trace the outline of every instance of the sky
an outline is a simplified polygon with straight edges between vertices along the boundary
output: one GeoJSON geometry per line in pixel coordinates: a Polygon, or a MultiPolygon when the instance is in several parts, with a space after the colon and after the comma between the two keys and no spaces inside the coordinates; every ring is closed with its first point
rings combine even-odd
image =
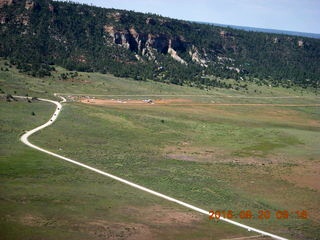
{"type": "Polygon", "coordinates": [[[243,26],[283,30],[303,32],[314,33],[320,34],[320,0],[77,0],[75,2],[109,8],[123,9],[146,13],[156,13],[168,17],[186,20],[243,26]]]}

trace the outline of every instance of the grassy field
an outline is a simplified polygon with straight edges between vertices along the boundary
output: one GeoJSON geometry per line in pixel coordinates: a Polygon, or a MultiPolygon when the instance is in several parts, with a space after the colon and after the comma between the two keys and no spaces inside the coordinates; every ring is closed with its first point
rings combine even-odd
{"type": "MultiPolygon", "coordinates": [[[[30,138],[31,142],[60,154],[77,160],[207,210],[232,210],[236,217],[243,210],[249,210],[255,215],[253,219],[233,219],[240,222],[292,239],[320,239],[318,231],[320,226],[319,209],[320,204],[319,167],[320,112],[319,99],[315,94],[302,89],[260,88],[252,84],[247,92],[214,89],[209,91],[150,82],[140,82],[112,77],[108,75],[81,73],[79,79],[57,80],[59,74],[64,70],[58,68],[55,78],[39,79],[22,75],[14,69],[0,73],[1,90],[6,93],[53,98],[53,92],[62,92],[66,95],[79,94],[84,96],[97,95],[101,98],[129,99],[166,99],[175,98],[184,99],[188,104],[141,105],[117,104],[108,106],[69,102],[65,106],[58,120],[54,125],[30,138]],[[277,220],[275,213],[279,210],[297,211],[308,210],[308,219],[299,219],[293,212],[288,219],[277,220]],[[258,210],[270,210],[273,216],[268,220],[258,220],[258,210]],[[283,105],[243,105],[235,106],[234,103],[258,103],[283,105]],[[231,105],[214,105],[214,103],[230,103],[231,105]]],[[[19,135],[25,130],[37,126],[49,119],[53,106],[40,102],[6,102],[2,100],[0,105],[1,117],[1,187],[1,239],[220,239],[253,235],[243,230],[220,222],[209,221],[207,217],[149,195],[28,148],[19,142],[19,135]]]]}

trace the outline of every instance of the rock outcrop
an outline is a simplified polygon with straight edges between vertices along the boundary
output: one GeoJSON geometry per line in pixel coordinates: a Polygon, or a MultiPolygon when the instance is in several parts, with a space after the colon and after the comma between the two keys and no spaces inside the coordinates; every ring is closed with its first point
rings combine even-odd
{"type": "Polygon", "coordinates": [[[174,49],[172,45],[172,40],[169,40],[169,45],[167,53],[175,60],[181,63],[182,64],[183,64],[187,65],[186,61],[181,58],[174,49]]]}
{"type": "MultiPolygon", "coordinates": [[[[114,26],[104,26],[104,30],[111,38],[112,43],[119,45],[136,53],[142,56],[147,56],[150,60],[152,59],[153,61],[155,52],[163,54],[168,54],[174,59],[179,62],[183,64],[188,64],[178,54],[178,52],[186,52],[188,44],[182,37],[171,37],[167,35],[163,34],[156,34],[138,33],[133,27],[129,29],[123,30],[116,30],[114,26]]],[[[150,23],[150,19],[146,21],[150,23]]]]}
{"type": "Polygon", "coordinates": [[[14,0],[0,0],[0,8],[1,8],[6,5],[10,6],[11,5],[14,3],[14,0]]]}
{"type": "Polygon", "coordinates": [[[197,48],[193,45],[192,44],[192,48],[189,50],[189,54],[191,57],[193,62],[195,62],[204,67],[208,67],[207,62],[204,58],[201,58],[201,56],[197,48]]]}
{"type": "Polygon", "coordinates": [[[31,0],[27,0],[25,4],[25,9],[30,10],[28,9],[33,9],[35,5],[35,2],[31,0]]]}

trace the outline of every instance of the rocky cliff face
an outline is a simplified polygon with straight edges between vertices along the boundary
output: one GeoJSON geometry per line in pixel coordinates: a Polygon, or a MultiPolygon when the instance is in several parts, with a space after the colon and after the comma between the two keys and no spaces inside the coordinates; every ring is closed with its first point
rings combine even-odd
{"type": "MultiPolygon", "coordinates": [[[[144,56],[152,56],[154,51],[158,53],[171,55],[170,56],[174,59],[182,64],[186,64],[186,61],[181,58],[178,54],[178,52],[186,52],[188,47],[190,46],[190,43],[186,42],[183,38],[178,36],[174,37],[164,34],[154,34],[148,33],[138,32],[133,28],[122,30],[116,30],[114,26],[107,25],[103,27],[105,32],[110,38],[106,40],[114,44],[119,45],[129,50],[133,51],[139,55],[144,56]]],[[[153,20],[147,19],[147,22],[151,22],[153,20]]]]}
{"type": "Polygon", "coordinates": [[[206,58],[207,56],[205,49],[203,49],[203,58],[198,49],[198,48],[193,45],[192,44],[192,48],[189,51],[189,55],[191,56],[192,60],[192,61],[197,63],[203,67],[208,67],[207,62],[208,64],[208,59],[206,58]]]}

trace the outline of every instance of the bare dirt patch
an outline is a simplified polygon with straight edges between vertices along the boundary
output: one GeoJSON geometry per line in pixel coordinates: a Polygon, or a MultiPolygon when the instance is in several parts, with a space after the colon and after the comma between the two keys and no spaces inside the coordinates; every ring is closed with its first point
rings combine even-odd
{"type": "Polygon", "coordinates": [[[29,214],[25,215],[20,217],[20,222],[24,225],[33,227],[37,227],[46,225],[48,223],[47,219],[42,218],[42,217],[29,214]]]}
{"type": "Polygon", "coordinates": [[[178,99],[180,98],[174,99],[154,99],[156,100],[148,99],[135,100],[129,99],[105,99],[85,98],[80,98],[79,101],[83,103],[89,104],[106,106],[111,105],[144,105],[163,104],[172,104],[176,103],[181,104],[191,103],[192,101],[188,99],[178,99]]]}
{"type": "Polygon", "coordinates": [[[192,212],[187,212],[177,211],[176,209],[168,207],[163,207],[159,205],[143,208],[131,206],[127,206],[119,210],[123,214],[129,218],[124,222],[118,222],[107,220],[96,220],[73,225],[72,230],[86,233],[98,239],[117,239],[140,240],[144,240],[155,239],[162,230],[163,229],[175,228],[180,227],[194,227],[194,223],[199,222],[204,219],[199,214],[192,212]],[[132,219],[138,219],[140,223],[131,222],[132,219]]]}
{"type": "Polygon", "coordinates": [[[73,227],[74,230],[87,233],[88,234],[94,236],[94,238],[103,239],[117,240],[121,239],[132,240],[146,240],[153,239],[154,237],[150,230],[148,226],[142,224],[128,223],[119,223],[100,220],[90,222],[74,226],[73,227]]]}
{"type": "Polygon", "coordinates": [[[282,162],[286,160],[281,158],[275,157],[256,157],[258,156],[250,157],[239,157],[231,156],[229,152],[218,148],[212,147],[208,148],[202,147],[189,146],[188,143],[185,143],[180,146],[168,146],[163,150],[165,158],[170,159],[185,161],[197,162],[208,163],[224,163],[247,164],[253,164],[264,165],[282,162]]]}
{"type": "Polygon", "coordinates": [[[202,220],[202,218],[199,214],[192,212],[182,212],[175,210],[177,209],[170,208],[166,208],[159,206],[153,206],[143,210],[147,213],[147,217],[146,219],[153,222],[157,224],[172,225],[172,224],[179,225],[191,225],[191,227],[193,223],[198,222],[202,220]]]}
{"type": "Polygon", "coordinates": [[[209,149],[199,147],[189,146],[188,143],[184,143],[183,146],[169,146],[164,149],[164,154],[166,158],[185,161],[202,162],[214,162],[221,161],[222,157],[225,153],[221,150],[211,148],[209,149]]]}
{"type": "Polygon", "coordinates": [[[128,216],[132,215],[131,216],[139,218],[143,218],[143,221],[151,225],[162,225],[167,227],[174,226],[191,226],[195,223],[203,220],[203,217],[197,213],[193,212],[187,212],[177,211],[177,209],[168,207],[163,207],[159,205],[144,208],[140,208],[129,206],[122,210],[122,212],[127,212],[128,216]]]}
{"type": "Polygon", "coordinates": [[[320,191],[320,161],[314,162],[316,161],[310,161],[312,162],[307,162],[299,163],[298,165],[291,168],[291,173],[287,174],[288,175],[283,176],[284,179],[300,187],[305,187],[320,191]]]}
{"type": "Polygon", "coordinates": [[[135,224],[129,223],[131,224],[117,223],[111,223],[104,221],[96,221],[94,222],[90,222],[88,225],[88,231],[92,233],[100,239],[102,238],[107,239],[113,240],[114,239],[121,239],[136,240],[140,239],[145,240],[152,239],[152,234],[149,228],[146,226],[142,224],[135,224]]]}

